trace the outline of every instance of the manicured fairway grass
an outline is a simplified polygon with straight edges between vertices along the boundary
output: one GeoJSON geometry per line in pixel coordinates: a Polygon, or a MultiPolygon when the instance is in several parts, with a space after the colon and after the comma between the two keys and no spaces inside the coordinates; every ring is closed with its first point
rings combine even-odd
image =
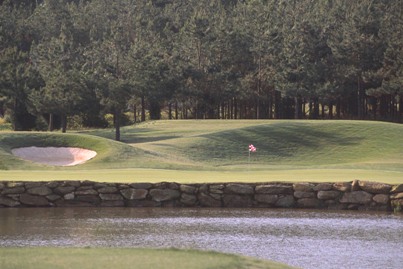
{"type": "Polygon", "coordinates": [[[391,183],[403,183],[403,125],[383,122],[355,121],[239,120],[163,120],[148,122],[122,128],[122,142],[116,142],[112,140],[114,133],[112,129],[90,130],[70,134],[50,133],[22,133],[4,132],[0,134],[0,180],[82,180],[126,182],[149,182],[172,181],[193,183],[198,182],[223,182],[236,181],[251,182],[274,181],[346,181],[355,179],[370,180],[391,183]],[[21,160],[11,155],[12,148],[30,145],[49,145],[77,146],[92,149],[98,152],[98,156],[85,164],[73,167],[51,167],[21,160]],[[254,144],[258,150],[249,157],[248,144],[254,144]]]}
{"type": "Polygon", "coordinates": [[[190,250],[162,249],[158,250],[143,249],[113,248],[6,248],[0,248],[0,268],[5,269],[23,268],[30,269],[45,269],[78,268],[82,269],[93,268],[101,269],[106,268],[122,269],[125,268],[148,269],[208,269],[212,268],[229,269],[280,269],[293,268],[282,264],[233,255],[214,252],[209,252],[190,250]]]}

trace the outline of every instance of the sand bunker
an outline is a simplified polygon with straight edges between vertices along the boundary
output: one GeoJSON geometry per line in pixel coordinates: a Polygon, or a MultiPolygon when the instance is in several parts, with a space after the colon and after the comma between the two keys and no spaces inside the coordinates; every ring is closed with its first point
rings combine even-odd
{"type": "Polygon", "coordinates": [[[64,147],[25,147],[19,148],[12,149],[12,154],[22,159],[31,161],[43,164],[57,166],[72,166],[85,163],[87,161],[95,157],[98,154],[94,151],[80,148],[64,147]]]}

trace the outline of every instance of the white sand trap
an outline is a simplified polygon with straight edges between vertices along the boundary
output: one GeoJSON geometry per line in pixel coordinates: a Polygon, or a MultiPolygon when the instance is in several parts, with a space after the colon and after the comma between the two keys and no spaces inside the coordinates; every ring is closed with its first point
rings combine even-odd
{"type": "Polygon", "coordinates": [[[80,148],[64,147],[24,147],[22,148],[18,148],[12,149],[12,154],[22,159],[43,164],[57,166],[72,166],[85,163],[87,161],[95,157],[98,154],[94,151],[80,148]]]}

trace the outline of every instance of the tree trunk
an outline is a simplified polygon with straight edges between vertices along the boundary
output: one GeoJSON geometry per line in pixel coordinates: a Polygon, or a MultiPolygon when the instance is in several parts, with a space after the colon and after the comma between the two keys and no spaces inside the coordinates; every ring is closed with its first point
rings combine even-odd
{"type": "Polygon", "coordinates": [[[115,108],[113,115],[114,118],[113,118],[115,130],[115,139],[116,141],[120,141],[120,111],[116,109],[115,108]]]}
{"type": "Polygon", "coordinates": [[[145,109],[145,98],[143,95],[141,98],[141,122],[144,122],[146,120],[145,109]]]}
{"type": "Polygon", "coordinates": [[[52,132],[54,129],[54,117],[53,113],[50,113],[49,116],[48,131],[52,132]]]}
{"type": "Polygon", "coordinates": [[[66,133],[67,127],[67,117],[63,112],[61,116],[61,121],[62,133],[66,133]]]}

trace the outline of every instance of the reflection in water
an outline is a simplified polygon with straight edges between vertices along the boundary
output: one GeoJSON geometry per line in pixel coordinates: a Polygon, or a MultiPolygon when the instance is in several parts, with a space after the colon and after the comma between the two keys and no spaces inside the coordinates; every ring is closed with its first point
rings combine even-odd
{"type": "Polygon", "coordinates": [[[127,208],[50,208],[12,209],[0,208],[0,247],[20,246],[123,247],[170,247],[204,249],[240,254],[278,261],[304,268],[400,268],[403,258],[400,253],[403,248],[403,216],[379,213],[312,211],[302,210],[235,209],[203,209],[153,208],[149,209],[127,208]]]}

